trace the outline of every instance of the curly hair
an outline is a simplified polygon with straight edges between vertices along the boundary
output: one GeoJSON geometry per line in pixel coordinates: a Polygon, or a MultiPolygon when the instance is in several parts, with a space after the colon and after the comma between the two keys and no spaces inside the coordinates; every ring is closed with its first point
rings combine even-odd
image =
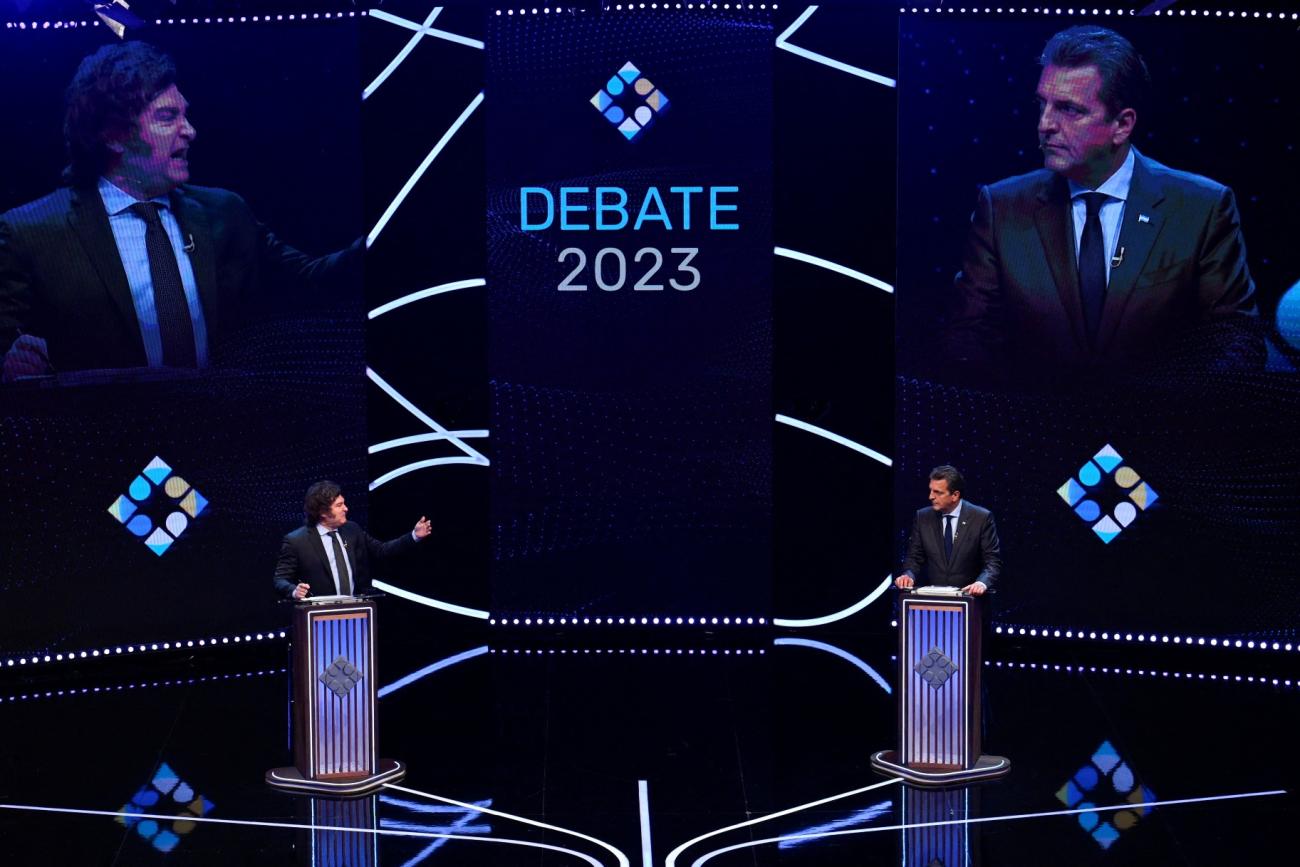
{"type": "Polygon", "coordinates": [[[170,57],[153,46],[142,42],[133,41],[105,46],[83,59],[67,90],[64,135],[69,161],[64,177],[75,184],[92,183],[108,169],[111,153],[107,145],[110,140],[128,137],[134,133],[138,116],[159,94],[176,83],[176,68],[170,57]]]}
{"type": "Polygon", "coordinates": [[[319,524],[323,515],[329,511],[333,503],[343,492],[337,483],[327,480],[321,480],[310,486],[306,493],[304,501],[304,518],[307,526],[314,526],[319,524]]]}

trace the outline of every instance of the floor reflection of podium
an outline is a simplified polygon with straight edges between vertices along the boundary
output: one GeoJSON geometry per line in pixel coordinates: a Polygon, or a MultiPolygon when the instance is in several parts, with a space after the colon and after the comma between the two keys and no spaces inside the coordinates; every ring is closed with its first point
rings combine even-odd
{"type": "Polygon", "coordinates": [[[981,753],[981,607],[979,597],[962,594],[934,595],[918,592],[904,594],[901,601],[898,695],[900,748],[874,753],[870,761],[877,770],[919,785],[946,786],[999,777],[1009,772],[1010,763],[1006,758],[981,753]]]}
{"type": "Polygon", "coordinates": [[[314,797],[299,800],[298,818],[305,824],[309,824],[311,829],[299,833],[296,847],[298,864],[302,867],[375,867],[379,864],[378,851],[378,836],[377,794],[364,797],[344,799],[334,799],[314,797]]]}
{"type": "Polygon", "coordinates": [[[905,827],[901,835],[901,864],[922,867],[965,867],[979,864],[978,825],[971,825],[968,820],[978,815],[978,790],[972,787],[942,789],[922,788],[904,785],[902,795],[901,825],[921,827],[905,827]]]}

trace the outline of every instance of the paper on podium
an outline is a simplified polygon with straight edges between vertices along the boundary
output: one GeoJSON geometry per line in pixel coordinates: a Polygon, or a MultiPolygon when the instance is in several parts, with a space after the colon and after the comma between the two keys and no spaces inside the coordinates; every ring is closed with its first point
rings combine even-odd
{"type": "Polygon", "coordinates": [[[354,600],[355,596],[334,594],[334,595],[313,596],[307,598],[303,601],[313,604],[320,604],[354,600]]]}
{"type": "Polygon", "coordinates": [[[961,588],[955,587],[933,585],[917,588],[914,592],[920,595],[943,596],[957,596],[962,595],[961,588]]]}

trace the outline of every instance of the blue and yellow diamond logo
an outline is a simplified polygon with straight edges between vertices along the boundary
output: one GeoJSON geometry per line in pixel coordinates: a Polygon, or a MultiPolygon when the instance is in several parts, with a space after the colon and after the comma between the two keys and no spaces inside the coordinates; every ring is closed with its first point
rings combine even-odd
{"type": "Polygon", "coordinates": [[[626,62],[590,100],[591,104],[630,141],[651,125],[658,116],[668,108],[669,100],[632,62],[626,62]]]}
{"type": "Polygon", "coordinates": [[[106,510],[158,556],[162,556],[187,528],[192,520],[206,508],[208,501],[182,477],[173,473],[172,468],[159,457],[155,457],[130,484],[126,494],[119,496],[106,510]]]}

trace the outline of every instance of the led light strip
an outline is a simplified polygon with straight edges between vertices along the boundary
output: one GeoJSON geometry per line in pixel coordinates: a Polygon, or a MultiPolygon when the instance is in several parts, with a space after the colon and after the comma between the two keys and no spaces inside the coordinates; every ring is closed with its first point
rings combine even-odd
{"type": "MultiPolygon", "coordinates": [[[[664,11],[683,10],[730,10],[734,9],[738,11],[755,10],[779,9],[779,5],[763,3],[696,3],[642,2],[640,3],[617,3],[612,8],[616,11],[660,10],[664,11]]],[[[495,10],[495,16],[513,16],[517,14],[521,16],[560,13],[567,10],[558,6],[553,8],[549,7],[495,10]]]]}
{"type": "Polygon", "coordinates": [[[287,638],[287,633],[283,631],[239,635],[170,642],[154,642],[147,644],[130,644],[108,648],[43,654],[8,658],[5,662],[6,667],[10,667],[111,657],[143,653],[222,645],[250,643],[261,641],[287,638]]]}
{"type": "Polygon", "coordinates": [[[148,681],[112,686],[49,690],[18,695],[0,696],[0,702],[10,702],[83,695],[102,694],[140,689],[186,685],[201,683],[288,673],[288,668],[280,668],[233,674],[209,675],[192,678],[183,678],[155,681],[148,681]]]}
{"type": "Polygon", "coordinates": [[[924,7],[899,7],[899,13],[926,14],[1020,14],[1085,16],[1174,17],[1230,18],[1271,20],[1275,18],[1280,21],[1300,20],[1300,13],[1281,11],[1276,12],[1172,9],[1156,10],[1149,13],[1133,9],[1104,9],[1096,7],[1065,8],[1059,7],[982,7],[960,8],[939,6],[934,8],[924,7]]]}
{"type": "Polygon", "coordinates": [[[624,617],[604,616],[579,618],[575,616],[553,617],[542,617],[489,617],[489,625],[512,626],[572,626],[585,625],[608,626],[618,625],[637,626],[684,626],[717,626],[766,625],[767,619],[763,617],[722,617],[640,616],[624,617]]]}
{"type": "MultiPolygon", "coordinates": [[[[341,20],[367,16],[367,11],[336,12],[239,16],[232,16],[154,19],[152,23],[156,26],[171,25],[226,24],[241,23],[267,23],[288,21],[327,20],[341,20]]],[[[5,22],[6,29],[27,30],[72,29],[80,27],[96,27],[103,26],[100,21],[51,20],[26,22],[5,22]]]]}
{"type": "Polygon", "coordinates": [[[891,294],[894,294],[894,287],[890,284],[862,272],[820,257],[783,247],[775,246],[773,254],[812,265],[828,270],[867,284],[891,294]]]}
{"type": "Polygon", "coordinates": [[[995,633],[1016,636],[1077,640],[1095,640],[1103,642],[1114,642],[1190,646],[1204,646],[1290,652],[1300,650],[1300,644],[1292,642],[1231,638],[1181,636],[1157,633],[1087,629],[1063,629],[1056,627],[1029,627],[1006,624],[997,624],[994,629],[995,633]]]}
{"type": "Polygon", "coordinates": [[[1289,679],[1263,676],[1175,672],[1151,669],[1113,666],[1098,666],[1068,665],[1041,663],[1022,663],[985,660],[984,666],[1011,669],[1023,669],[1082,674],[1093,673],[1159,678],[1171,678],[1176,680],[1197,681],[1209,681],[1223,683],[1256,683],[1260,685],[1282,686],[1287,687],[1300,686],[1300,682],[1289,679]]]}

